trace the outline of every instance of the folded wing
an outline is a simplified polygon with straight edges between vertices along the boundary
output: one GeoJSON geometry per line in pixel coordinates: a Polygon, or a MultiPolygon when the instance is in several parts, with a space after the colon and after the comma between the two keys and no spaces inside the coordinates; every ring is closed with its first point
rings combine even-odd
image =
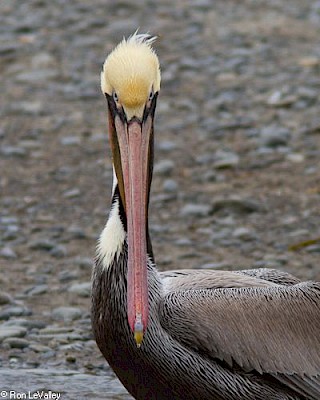
{"type": "Polygon", "coordinates": [[[167,293],[163,299],[160,312],[162,325],[171,336],[184,345],[208,357],[225,361],[229,368],[238,367],[245,372],[254,371],[260,374],[269,374],[278,378],[282,383],[292,387],[299,393],[320,399],[320,283],[305,282],[287,286],[280,285],[265,287],[246,287],[180,290],[178,286],[174,290],[167,293]]]}

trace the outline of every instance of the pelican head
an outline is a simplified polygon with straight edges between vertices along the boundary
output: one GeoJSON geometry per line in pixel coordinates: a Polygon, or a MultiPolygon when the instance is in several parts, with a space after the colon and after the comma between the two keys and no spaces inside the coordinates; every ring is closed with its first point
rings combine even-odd
{"type": "Polygon", "coordinates": [[[136,33],[122,41],[110,54],[105,61],[101,75],[101,88],[107,99],[108,103],[109,135],[115,172],[118,184],[119,195],[125,214],[124,223],[127,234],[128,254],[127,305],[128,321],[138,346],[141,344],[148,320],[148,292],[147,269],[147,256],[152,254],[151,244],[148,235],[148,211],[149,195],[152,175],[153,155],[153,123],[157,97],[160,87],[160,71],[158,58],[151,46],[156,38],[136,33]]]}

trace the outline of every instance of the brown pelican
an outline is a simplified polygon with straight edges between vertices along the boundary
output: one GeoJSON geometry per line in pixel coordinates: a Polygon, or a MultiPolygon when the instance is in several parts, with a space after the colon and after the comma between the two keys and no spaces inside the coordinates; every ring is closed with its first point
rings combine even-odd
{"type": "Polygon", "coordinates": [[[114,176],[111,212],[100,238],[93,274],[92,293],[92,322],[95,338],[102,353],[120,380],[134,398],[142,400],[158,399],[165,400],[268,400],[320,399],[320,283],[300,281],[290,274],[269,269],[258,269],[233,272],[223,271],[183,270],[161,273],[156,269],[148,227],[148,208],[153,162],[153,121],[160,84],[160,72],[158,59],[152,47],[154,39],[148,35],[135,34],[119,44],[106,59],[101,76],[102,89],[108,103],[109,136],[113,158],[114,176]]]}

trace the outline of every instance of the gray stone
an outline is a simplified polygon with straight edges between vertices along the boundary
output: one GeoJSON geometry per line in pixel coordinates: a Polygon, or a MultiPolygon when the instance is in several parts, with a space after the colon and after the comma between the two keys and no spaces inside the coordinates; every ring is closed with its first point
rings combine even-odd
{"type": "Polygon", "coordinates": [[[72,198],[79,197],[81,193],[79,189],[78,188],[75,188],[68,190],[63,193],[63,196],[66,198],[72,198]]]}
{"type": "Polygon", "coordinates": [[[311,253],[320,253],[320,244],[313,244],[308,246],[304,249],[308,252],[311,253]]]}
{"type": "Polygon", "coordinates": [[[16,52],[21,49],[22,44],[14,43],[6,43],[0,45],[0,55],[5,56],[16,52]]]}
{"type": "Polygon", "coordinates": [[[29,296],[34,296],[44,294],[48,292],[48,285],[46,284],[41,284],[39,285],[33,286],[33,287],[27,290],[28,297],[29,296]]]}
{"type": "Polygon", "coordinates": [[[60,143],[64,146],[70,146],[79,145],[81,142],[81,138],[78,136],[64,136],[60,141],[60,143]]]}
{"type": "Polygon", "coordinates": [[[11,348],[23,349],[29,346],[29,341],[25,339],[17,337],[7,337],[7,338],[3,340],[3,344],[6,345],[7,345],[11,348]]]}
{"type": "Polygon", "coordinates": [[[0,149],[0,153],[4,156],[11,157],[25,157],[27,154],[27,152],[25,148],[17,146],[6,146],[2,145],[0,149]]]}
{"type": "Polygon", "coordinates": [[[23,337],[26,335],[27,331],[27,329],[23,327],[19,326],[14,326],[8,327],[0,326],[0,342],[8,338],[17,337],[23,337]]]}
{"type": "Polygon", "coordinates": [[[276,90],[271,94],[267,100],[267,104],[274,107],[286,107],[290,106],[297,101],[297,97],[296,95],[288,94],[280,90],[276,90]]]}
{"type": "Polygon", "coordinates": [[[18,221],[17,217],[11,216],[3,216],[1,217],[0,218],[0,224],[3,225],[17,224],[18,222],[18,221]]]}
{"type": "Polygon", "coordinates": [[[89,139],[89,141],[94,143],[99,142],[105,142],[106,140],[106,134],[104,133],[96,133],[92,135],[91,135],[89,139]]]}
{"type": "Polygon", "coordinates": [[[91,282],[84,282],[82,283],[74,283],[73,286],[72,284],[68,290],[70,292],[76,294],[81,297],[90,297],[91,291],[91,282]]]}
{"type": "Polygon", "coordinates": [[[183,217],[191,217],[189,216],[196,217],[204,217],[208,215],[210,210],[210,206],[209,205],[201,204],[194,204],[190,203],[188,204],[187,204],[181,209],[180,214],[183,217]]]}
{"type": "Polygon", "coordinates": [[[220,230],[213,230],[215,231],[211,234],[210,238],[213,243],[221,243],[224,241],[229,239],[231,235],[230,230],[229,228],[224,228],[220,230]]]}
{"type": "Polygon", "coordinates": [[[20,141],[20,145],[24,148],[28,150],[36,150],[42,147],[42,145],[39,141],[37,138],[37,140],[33,139],[29,139],[27,140],[22,140],[20,141]]]}
{"type": "Polygon", "coordinates": [[[36,68],[46,67],[50,67],[55,61],[54,56],[53,58],[52,54],[45,52],[38,52],[32,57],[31,62],[32,66],[36,68]]]}
{"type": "Polygon", "coordinates": [[[32,241],[29,246],[31,250],[44,250],[49,251],[53,249],[56,245],[56,243],[48,239],[37,239],[33,241],[32,241]]]}
{"type": "Polygon", "coordinates": [[[54,320],[68,322],[66,321],[71,321],[79,319],[83,314],[82,310],[80,308],[72,307],[68,307],[62,306],[55,308],[52,312],[52,316],[54,320]]]}
{"type": "Polygon", "coordinates": [[[163,190],[169,193],[176,193],[178,189],[178,185],[176,181],[172,179],[166,179],[163,184],[163,190]]]}
{"type": "Polygon", "coordinates": [[[163,140],[157,145],[157,149],[159,149],[159,151],[166,152],[170,152],[176,149],[177,147],[176,143],[172,141],[167,140],[163,140]]]}
{"type": "Polygon", "coordinates": [[[79,266],[80,269],[88,270],[92,268],[93,264],[93,259],[85,257],[79,257],[74,260],[75,264],[79,266]]]}
{"type": "Polygon", "coordinates": [[[182,247],[188,247],[192,246],[192,241],[188,238],[181,238],[175,241],[175,245],[182,247]]]}
{"type": "Polygon", "coordinates": [[[209,263],[203,264],[196,268],[203,269],[212,269],[217,270],[222,269],[229,269],[230,267],[227,263],[223,262],[218,262],[214,263],[209,263]]]}
{"type": "Polygon", "coordinates": [[[67,282],[75,279],[78,278],[79,274],[79,271],[77,270],[62,270],[58,275],[59,281],[62,282],[67,282]]]}
{"type": "Polygon", "coordinates": [[[265,211],[265,207],[260,203],[252,199],[246,199],[236,196],[231,196],[227,198],[218,198],[213,201],[212,206],[211,213],[215,213],[221,210],[229,211],[238,213],[242,214],[265,211]]]}
{"type": "Polygon", "coordinates": [[[46,324],[45,322],[38,320],[29,319],[19,318],[16,318],[3,322],[3,326],[21,326],[27,328],[28,330],[35,329],[41,329],[45,328],[46,324]]]}
{"type": "Polygon", "coordinates": [[[11,296],[7,293],[0,290],[0,305],[3,305],[12,303],[13,300],[11,296]]]}
{"type": "Polygon", "coordinates": [[[288,144],[290,137],[290,132],[287,128],[270,125],[272,126],[263,127],[260,133],[260,140],[261,144],[267,147],[274,148],[280,146],[285,146],[288,144]]]}
{"type": "Polygon", "coordinates": [[[58,73],[55,70],[51,69],[35,69],[30,71],[19,74],[16,78],[17,82],[26,83],[42,83],[40,82],[46,83],[48,79],[49,80],[56,77],[58,73]]]}
{"type": "Polygon", "coordinates": [[[12,317],[27,316],[32,315],[32,311],[28,308],[24,306],[8,306],[0,312],[0,320],[6,320],[12,317]]]}
{"type": "Polygon", "coordinates": [[[67,229],[67,233],[70,234],[71,237],[75,239],[83,239],[87,238],[88,235],[86,233],[84,229],[78,226],[71,226],[67,229]]]}
{"type": "Polygon", "coordinates": [[[63,326],[51,325],[43,329],[38,333],[41,335],[48,335],[53,337],[56,335],[58,335],[70,333],[74,332],[74,328],[70,326],[63,326]]]}
{"type": "Polygon", "coordinates": [[[256,236],[253,231],[245,227],[238,227],[232,232],[232,236],[235,238],[242,239],[240,240],[248,241],[256,239],[256,236]]]}
{"type": "Polygon", "coordinates": [[[32,350],[37,353],[43,353],[50,352],[53,350],[49,347],[38,343],[33,343],[29,345],[29,349],[32,350]]]}
{"type": "Polygon", "coordinates": [[[311,120],[311,122],[309,122],[308,126],[305,127],[301,129],[301,134],[306,134],[308,135],[320,133],[320,118],[318,117],[314,118],[316,119],[311,120]]]}
{"type": "Polygon", "coordinates": [[[18,113],[23,113],[23,114],[35,116],[40,114],[43,110],[43,104],[39,101],[23,101],[19,102],[15,102],[11,107],[12,111],[18,113]]]}
{"type": "Polygon", "coordinates": [[[67,248],[63,245],[56,245],[52,250],[51,248],[50,253],[53,257],[58,258],[62,258],[66,256],[67,256],[67,248]]]}
{"type": "Polygon", "coordinates": [[[222,175],[218,175],[217,171],[208,169],[210,170],[205,171],[203,175],[199,177],[202,182],[216,182],[219,178],[219,176],[222,177],[220,176],[222,175]]]}
{"type": "Polygon", "coordinates": [[[163,160],[159,162],[154,166],[154,173],[161,176],[166,176],[170,174],[174,168],[175,165],[173,161],[171,160],[163,160]]]}
{"type": "Polygon", "coordinates": [[[214,167],[217,169],[233,168],[239,164],[239,156],[236,154],[231,152],[223,151],[218,151],[215,156],[216,160],[214,163],[214,167]]]}
{"type": "Polygon", "coordinates": [[[6,226],[6,229],[2,237],[4,241],[10,241],[15,239],[18,237],[21,230],[17,225],[15,225],[11,224],[11,225],[6,226]]]}
{"type": "Polygon", "coordinates": [[[303,154],[299,153],[289,153],[288,155],[287,153],[286,159],[291,162],[296,163],[301,163],[305,160],[305,156],[303,154]]]}
{"type": "Polygon", "coordinates": [[[10,260],[10,259],[14,259],[17,258],[17,254],[15,253],[11,247],[6,246],[0,250],[0,257],[10,260]]]}

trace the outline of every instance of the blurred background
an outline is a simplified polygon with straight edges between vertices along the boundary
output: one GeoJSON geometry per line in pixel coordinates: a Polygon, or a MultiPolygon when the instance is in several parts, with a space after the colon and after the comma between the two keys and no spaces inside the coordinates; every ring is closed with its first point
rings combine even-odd
{"type": "Polygon", "coordinates": [[[0,71],[1,75],[0,174],[0,389],[35,390],[40,387],[63,392],[63,399],[86,398],[128,398],[96,348],[90,329],[90,275],[97,239],[106,221],[110,203],[112,169],[107,133],[106,102],[100,90],[100,73],[105,57],[121,39],[137,30],[159,36],[155,46],[162,67],[162,87],[158,102],[155,127],[156,148],[150,219],[154,251],[159,269],[184,268],[215,268],[232,269],[258,267],[280,268],[304,279],[320,279],[320,119],[319,115],[320,63],[320,2],[310,0],[230,1],[192,0],[84,1],[2,0],[0,4],[0,71]]]}

